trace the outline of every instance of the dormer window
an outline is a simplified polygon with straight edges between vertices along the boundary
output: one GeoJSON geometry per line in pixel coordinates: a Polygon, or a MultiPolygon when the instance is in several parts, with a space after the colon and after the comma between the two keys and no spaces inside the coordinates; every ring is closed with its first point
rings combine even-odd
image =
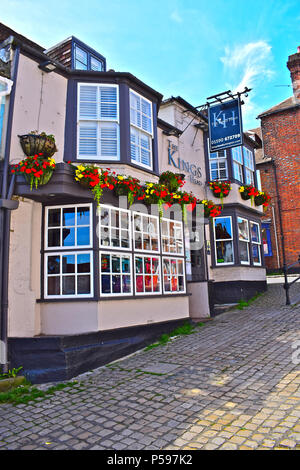
{"type": "Polygon", "coordinates": [[[74,68],[80,70],[86,70],[103,71],[104,69],[104,65],[102,61],[97,58],[88,51],[83,49],[76,44],[75,43],[74,56],[74,68]]]}

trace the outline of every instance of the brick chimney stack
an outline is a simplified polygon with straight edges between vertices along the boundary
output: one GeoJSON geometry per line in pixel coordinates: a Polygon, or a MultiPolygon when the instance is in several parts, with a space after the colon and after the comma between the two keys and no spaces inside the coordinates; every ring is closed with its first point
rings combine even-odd
{"type": "Polygon", "coordinates": [[[300,102],[300,46],[298,46],[297,51],[298,52],[294,54],[290,56],[289,56],[287,64],[287,66],[290,71],[292,83],[293,87],[294,97],[296,101],[300,102]]]}

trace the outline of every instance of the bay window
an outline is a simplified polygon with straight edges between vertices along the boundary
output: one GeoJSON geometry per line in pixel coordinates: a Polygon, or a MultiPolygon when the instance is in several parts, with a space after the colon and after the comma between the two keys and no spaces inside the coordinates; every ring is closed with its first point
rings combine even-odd
{"type": "Polygon", "coordinates": [[[215,242],[216,264],[221,264],[223,265],[228,264],[234,264],[233,245],[232,218],[231,215],[224,217],[220,217],[214,218],[214,234],[215,242]]]}
{"type": "Polygon", "coordinates": [[[153,128],[152,105],[150,101],[138,94],[132,90],[130,90],[130,145],[131,161],[134,163],[147,168],[152,168],[152,146],[153,128]]]}
{"type": "Polygon", "coordinates": [[[97,84],[93,83],[89,84],[80,83],[78,86],[78,114],[77,137],[77,155],[78,159],[91,159],[100,161],[113,160],[119,160],[120,156],[119,121],[119,98],[118,85],[106,84],[97,84]]]}
{"type": "Polygon", "coordinates": [[[217,217],[213,219],[213,232],[214,240],[215,266],[234,265],[262,266],[261,253],[261,242],[260,227],[259,223],[234,213],[231,215],[225,215],[221,217],[217,217]]]}
{"type": "Polygon", "coordinates": [[[150,214],[133,211],[102,203],[97,211],[94,204],[69,204],[60,206],[47,206],[44,210],[45,217],[44,256],[44,299],[88,298],[126,296],[181,294],[186,293],[185,262],[183,226],[181,221],[162,218],[150,214]],[[96,229],[94,232],[92,220],[96,217],[96,229]]]}
{"type": "Polygon", "coordinates": [[[261,244],[260,229],[259,224],[251,221],[250,224],[250,228],[252,252],[252,257],[253,265],[261,266],[261,244]]]}
{"type": "Polygon", "coordinates": [[[239,246],[239,250],[240,260],[241,264],[250,264],[249,255],[249,229],[248,220],[247,220],[243,218],[239,217],[237,218],[238,224],[238,228],[239,246]]]}

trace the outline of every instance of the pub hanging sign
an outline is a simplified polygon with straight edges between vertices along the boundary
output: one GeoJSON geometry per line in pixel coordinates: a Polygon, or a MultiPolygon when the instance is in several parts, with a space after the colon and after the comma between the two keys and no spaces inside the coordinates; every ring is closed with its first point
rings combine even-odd
{"type": "Polygon", "coordinates": [[[231,147],[239,146],[243,144],[242,116],[241,113],[241,104],[239,98],[237,98],[232,100],[219,103],[215,105],[208,105],[208,112],[209,135],[210,149],[210,153],[231,147]]]}

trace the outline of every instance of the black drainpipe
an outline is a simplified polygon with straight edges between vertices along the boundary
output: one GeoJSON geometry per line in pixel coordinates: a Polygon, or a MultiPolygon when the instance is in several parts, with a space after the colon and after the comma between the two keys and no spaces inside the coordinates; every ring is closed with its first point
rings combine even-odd
{"type": "MultiPolygon", "coordinates": [[[[13,194],[15,179],[14,174],[9,183],[9,172],[10,150],[12,124],[18,66],[19,62],[20,47],[16,47],[12,65],[12,76],[13,86],[10,94],[5,145],[4,159],[3,164],[1,196],[0,201],[0,297],[1,301],[0,320],[0,344],[3,357],[0,357],[1,361],[2,371],[7,373],[8,369],[8,353],[7,349],[8,329],[8,288],[9,266],[10,225],[11,217],[11,210],[17,209],[18,205],[18,201],[12,201],[11,198],[13,194]]],[[[10,38],[11,47],[15,38],[10,38]]]]}
{"type": "Polygon", "coordinates": [[[271,160],[274,170],[274,174],[275,184],[276,190],[277,202],[279,217],[279,221],[281,236],[282,257],[283,261],[283,269],[285,273],[286,271],[286,258],[285,251],[284,236],[282,219],[282,215],[281,213],[282,209],[281,202],[278,185],[277,170],[276,163],[273,159],[271,160]]]}

